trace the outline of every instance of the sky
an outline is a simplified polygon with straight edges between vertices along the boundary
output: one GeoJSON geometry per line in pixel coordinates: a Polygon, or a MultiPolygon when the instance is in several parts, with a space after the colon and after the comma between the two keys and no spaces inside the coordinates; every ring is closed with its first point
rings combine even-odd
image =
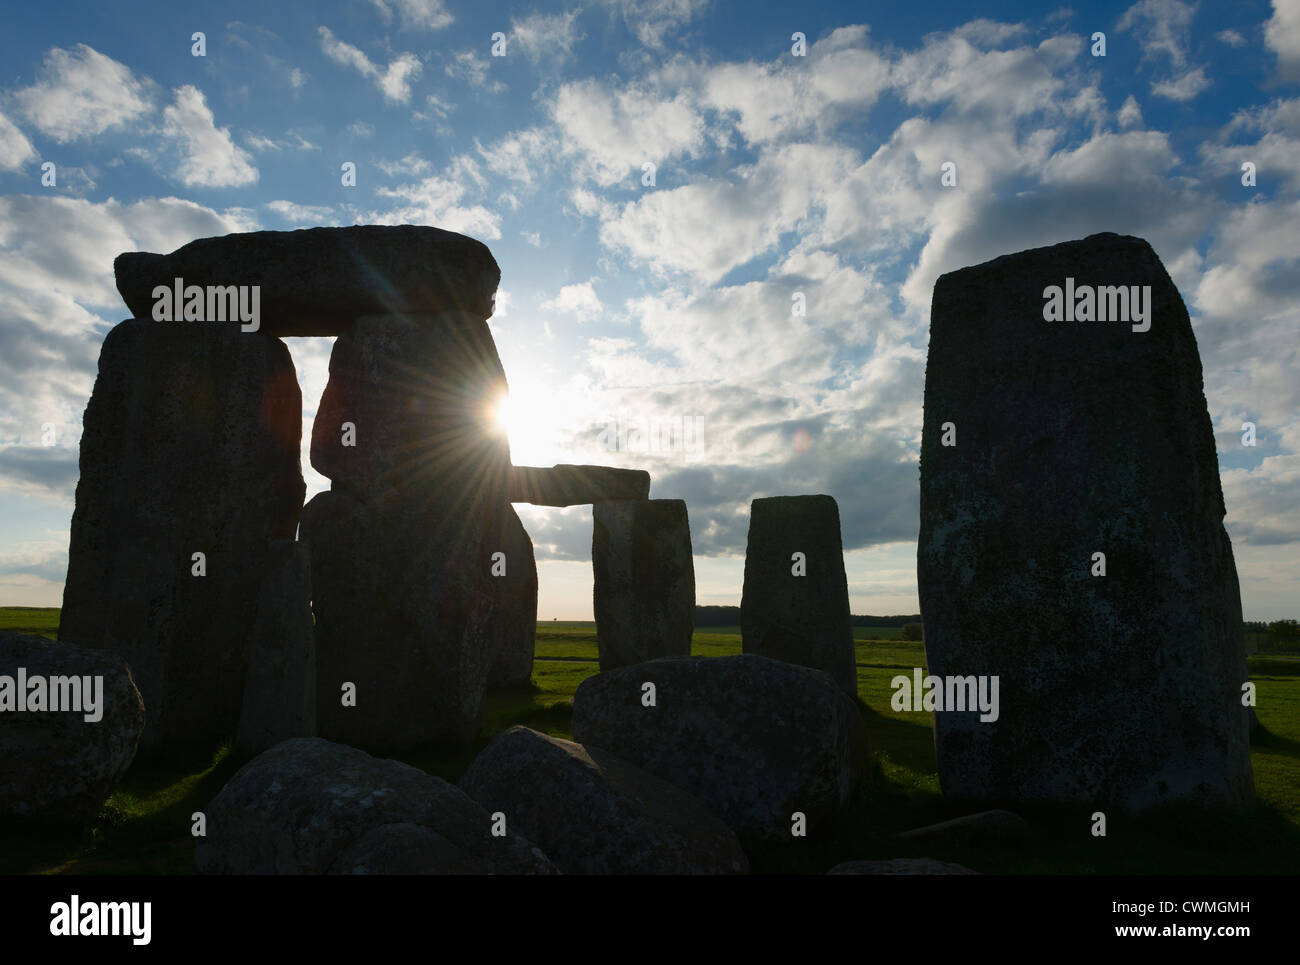
{"type": "MultiPolygon", "coordinates": [[[[1011,252],[1110,231],[1147,238],[1176,282],[1194,320],[1247,620],[1300,616],[1300,301],[1300,0],[1112,4],[723,2],[719,0],[595,0],[579,5],[412,0],[360,0],[288,5],[233,1],[190,12],[183,3],[13,5],[0,41],[0,605],[60,605],[82,420],[104,334],[129,314],[113,286],[112,259],[123,250],[170,251],[195,238],[262,229],[413,223],[459,231],[488,243],[503,271],[492,328],[510,383],[510,440],[515,464],[593,463],[649,469],[653,496],[687,500],[700,604],[739,604],[750,499],[822,491],[838,500],[853,613],[917,613],[918,449],[931,292],[939,274],[1011,252]],[[1255,423],[1255,446],[1243,445],[1242,422],[1255,423]],[[940,183],[950,161],[957,183],[940,183]]],[[[539,619],[591,619],[591,507],[518,507],[539,558],[539,619]]],[[[329,486],[309,465],[306,441],[326,378],[331,339],[289,339],[304,397],[303,467],[310,495],[329,486]]]]}

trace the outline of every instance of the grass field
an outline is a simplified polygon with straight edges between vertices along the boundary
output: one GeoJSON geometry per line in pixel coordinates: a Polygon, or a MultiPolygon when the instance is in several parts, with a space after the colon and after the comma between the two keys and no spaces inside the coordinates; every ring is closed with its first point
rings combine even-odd
{"type": "MultiPolygon", "coordinates": [[[[1295,873],[1300,870],[1300,657],[1256,654],[1249,658],[1251,677],[1258,686],[1261,729],[1251,750],[1259,802],[1251,813],[1235,817],[1171,808],[1134,818],[1109,814],[1107,838],[1091,836],[1090,808],[1018,809],[1034,830],[1025,842],[982,848],[974,845],[910,846],[891,839],[897,832],[961,814],[940,796],[929,717],[891,710],[889,679],[925,663],[923,645],[897,639],[897,628],[855,628],[859,699],[868,727],[874,759],[873,779],[862,786],[842,824],[829,835],[751,854],[755,872],[822,872],[842,859],[922,856],[955,861],[986,873],[1295,873]]],[[[23,828],[0,832],[0,872],[192,873],[193,843],[189,833],[191,813],[202,809],[240,765],[227,746],[129,773],[93,826],[77,831],[23,828]]],[[[527,690],[489,694],[478,746],[452,755],[433,750],[405,757],[409,762],[454,782],[490,736],[516,723],[568,739],[573,695],[580,681],[598,671],[594,624],[577,622],[539,623],[532,687],[527,690]]],[[[0,608],[0,628],[55,636],[58,610],[0,608]]],[[[694,635],[693,654],[720,657],[742,651],[737,628],[703,628],[694,635]]]]}

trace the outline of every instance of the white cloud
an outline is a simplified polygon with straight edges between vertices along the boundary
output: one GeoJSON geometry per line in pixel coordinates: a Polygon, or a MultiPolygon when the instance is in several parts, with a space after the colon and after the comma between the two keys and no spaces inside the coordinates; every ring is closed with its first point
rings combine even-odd
{"type": "Polygon", "coordinates": [[[361,138],[369,138],[373,136],[375,132],[373,126],[361,120],[357,120],[348,125],[346,129],[347,133],[354,137],[361,138]]]}
{"type": "Polygon", "coordinates": [[[391,21],[394,15],[397,15],[404,29],[415,29],[438,30],[450,25],[454,18],[445,8],[444,0],[370,0],[386,21],[391,21]]]}
{"type": "Polygon", "coordinates": [[[0,170],[16,171],[22,168],[27,162],[36,158],[37,154],[31,143],[22,132],[4,113],[0,112],[0,170]]]}
{"type": "Polygon", "coordinates": [[[1153,94],[1177,101],[1184,102],[1193,99],[1210,86],[1211,82],[1206,76],[1203,68],[1196,68],[1186,72],[1175,79],[1153,83],[1152,89],[1153,94]]]}
{"type": "Polygon", "coordinates": [[[543,309],[574,315],[580,323],[591,321],[599,317],[603,310],[603,306],[595,292],[591,281],[562,286],[557,295],[542,304],[543,309]]]}
{"type": "Polygon", "coordinates": [[[408,177],[423,175],[431,171],[433,167],[432,163],[416,154],[411,153],[396,161],[379,161],[375,164],[386,176],[393,177],[403,176],[408,177]]]}
{"type": "Polygon", "coordinates": [[[1132,31],[1142,47],[1144,59],[1165,58],[1175,67],[1182,67],[1186,63],[1191,21],[1196,9],[1195,4],[1181,2],[1177,0],[1140,0],[1122,15],[1116,26],[1119,31],[1132,31]]]}
{"type": "Polygon", "coordinates": [[[419,59],[412,53],[400,53],[382,70],[360,49],[336,38],[326,26],[318,27],[322,50],[329,58],[342,65],[351,67],[376,84],[386,100],[405,104],[410,98],[412,82],[420,76],[422,69],[419,59]]]}
{"type": "Polygon", "coordinates": [[[430,176],[419,181],[394,187],[379,187],[375,193],[381,197],[394,199],[393,208],[371,212],[366,219],[366,223],[383,224],[422,224],[435,226],[487,240],[500,238],[500,215],[481,205],[463,203],[468,193],[466,186],[458,179],[430,176]]]}
{"type": "Polygon", "coordinates": [[[709,0],[600,0],[620,15],[642,44],[653,49],[663,48],[666,37],[679,30],[693,19],[709,4],[709,0]]]}
{"type": "Polygon", "coordinates": [[[234,144],[228,128],[217,128],[202,93],[191,84],[175,90],[175,102],[164,109],[162,135],[179,149],[182,158],[174,174],[188,186],[213,187],[236,186],[253,183],[258,179],[258,170],[252,165],[250,155],[234,144]]]}
{"type": "Polygon", "coordinates": [[[25,116],[45,134],[63,143],[97,135],[136,120],[153,109],[147,83],[136,79],[126,66],[84,44],[71,49],[52,48],[45,57],[40,81],[15,93],[14,98],[25,116]]]}
{"type": "Polygon", "coordinates": [[[571,55],[573,46],[585,36],[575,28],[575,22],[582,9],[576,7],[566,13],[550,15],[534,12],[521,19],[511,18],[511,38],[532,62],[538,62],[544,59],[552,63],[561,63],[571,55]]]}
{"type": "Polygon", "coordinates": [[[1218,40],[1226,45],[1234,48],[1238,48],[1245,45],[1246,39],[1240,32],[1234,29],[1225,29],[1220,31],[1215,35],[1218,40]]]}
{"type": "Polygon", "coordinates": [[[277,214],[286,222],[293,225],[337,225],[337,221],[334,217],[333,207],[324,206],[300,205],[286,200],[277,200],[266,203],[265,207],[277,214]]]}
{"type": "Polygon", "coordinates": [[[466,50],[458,53],[446,64],[444,69],[447,76],[465,80],[471,87],[480,88],[490,93],[496,93],[505,89],[505,85],[499,81],[488,81],[488,73],[490,66],[489,61],[481,57],[473,50],[466,50]]]}
{"type": "Polygon", "coordinates": [[[1283,80],[1290,81],[1300,79],[1300,0],[1273,0],[1273,15],[1265,25],[1265,44],[1277,55],[1279,74],[1283,80]]]}
{"type": "Polygon", "coordinates": [[[547,169],[557,147],[550,133],[540,128],[530,128],[509,134],[486,148],[475,139],[475,146],[489,170],[528,186],[534,184],[534,175],[538,168],[547,169]]]}
{"type": "Polygon", "coordinates": [[[1117,114],[1117,120],[1122,128],[1128,128],[1142,124],[1142,115],[1140,107],[1135,97],[1130,94],[1126,99],[1117,114]]]}
{"type": "Polygon", "coordinates": [[[535,232],[520,231],[520,234],[530,246],[540,248],[542,245],[541,233],[535,232]]]}

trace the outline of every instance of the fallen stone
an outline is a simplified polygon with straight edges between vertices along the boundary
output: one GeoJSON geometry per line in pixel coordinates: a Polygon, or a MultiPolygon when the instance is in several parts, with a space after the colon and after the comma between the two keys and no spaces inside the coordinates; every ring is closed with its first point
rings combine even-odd
{"type": "Polygon", "coordinates": [[[593,603],[601,671],[611,670],[659,657],[690,655],[694,624],[695,590],[693,559],[686,505],[683,500],[629,500],[597,503],[593,510],[593,603]]]}
{"type": "Polygon", "coordinates": [[[601,748],[692,793],[743,839],[789,843],[794,812],[804,812],[808,837],[822,835],[848,804],[857,781],[869,774],[870,758],[865,725],[856,706],[824,673],[752,654],[716,658],[684,657],[659,659],[586,678],[575,693],[572,729],[577,742],[601,748]]]}
{"type": "Polygon", "coordinates": [[[510,491],[510,501],[557,507],[591,504],[614,500],[647,500],[651,482],[649,472],[598,466],[560,464],[550,468],[518,466],[512,468],[510,491]]]}
{"type": "Polygon", "coordinates": [[[531,681],[535,648],[538,578],[532,542],[515,510],[507,505],[505,513],[501,549],[504,554],[505,575],[493,576],[493,586],[498,592],[497,615],[487,628],[492,659],[488,670],[488,687],[506,689],[526,687],[531,681]]]}
{"type": "Polygon", "coordinates": [[[1139,238],[1100,233],[1079,241],[1026,251],[943,275],[935,285],[925,391],[921,473],[918,581],[930,674],[938,676],[987,675],[1000,680],[999,716],[981,723],[978,711],[944,711],[933,714],[938,772],[945,796],[970,803],[1053,801],[1136,810],[1177,802],[1246,809],[1254,800],[1246,710],[1238,700],[1246,671],[1239,587],[1229,538],[1222,524],[1225,508],[1195,337],[1179,293],[1150,246],[1139,238]],[[1055,296],[1067,290],[1101,296],[1110,317],[1130,309],[1123,321],[1046,321],[1055,296]],[[1129,305],[1120,305],[1117,286],[1125,286],[1129,305]]]}
{"type": "Polygon", "coordinates": [[[500,734],[474,759],[459,786],[489,813],[504,812],[509,826],[538,845],[563,874],[727,874],[747,872],[749,863],[733,832],[693,795],[598,748],[552,737],[517,725],[500,734]]]}
{"type": "Polygon", "coordinates": [[[510,463],[508,440],[491,422],[492,405],[506,394],[505,376],[486,321],[467,313],[445,313],[435,316],[370,316],[358,319],[355,328],[335,341],[330,360],[330,374],[313,424],[310,462],[338,488],[367,499],[384,490],[418,494],[448,515],[497,511],[508,502],[510,463]]]}
{"type": "Polygon", "coordinates": [[[961,865],[924,858],[900,858],[883,860],[860,860],[844,862],[830,869],[826,874],[845,875],[971,875],[979,873],[961,865]]]}
{"type": "Polygon", "coordinates": [[[256,618],[251,635],[250,658],[236,745],[239,754],[255,755],[291,738],[316,736],[316,666],[309,557],[306,545],[289,540],[276,540],[271,545],[256,618]]]}
{"type": "Polygon", "coordinates": [[[500,270],[488,248],[479,241],[432,226],[364,226],[242,233],[193,241],[167,255],[128,251],[113,262],[118,290],[137,318],[152,319],[155,286],[173,287],[177,277],[187,286],[260,286],[261,331],[269,335],[334,336],[345,334],[360,316],[393,313],[429,314],[463,310],[484,319],[491,316],[500,270]]]}
{"type": "Polygon", "coordinates": [[[286,741],[258,756],[238,771],[205,809],[207,834],[196,842],[196,868],[206,874],[439,873],[553,873],[554,869],[539,849],[516,833],[493,837],[491,816],[451,784],[398,761],[378,759],[354,748],[310,738],[286,741]]]}
{"type": "Polygon", "coordinates": [[[765,498],[752,500],[741,609],[742,647],[744,651],[826,671],[847,694],[857,694],[856,663],[838,509],[835,499],[824,494],[765,498]]]}
{"type": "Polygon", "coordinates": [[[990,810],[902,832],[896,836],[901,840],[950,842],[955,841],[1017,841],[1026,837],[1030,826],[1017,814],[1004,810],[990,810]]]}
{"type": "Polygon", "coordinates": [[[481,517],[444,515],[440,506],[417,495],[363,501],[344,491],[333,490],[316,495],[304,509],[300,537],[310,551],[317,660],[317,722],[320,736],[375,751],[387,751],[432,742],[465,745],[477,736],[490,661],[489,625],[496,618],[499,594],[491,584],[491,555],[500,545],[501,502],[481,517]],[[350,684],[356,705],[343,704],[350,684]]]}
{"type": "Polygon", "coordinates": [[[115,653],[84,648],[39,637],[0,631],[0,784],[0,817],[34,819],[56,823],[80,823],[93,820],[136,755],[137,743],[145,725],[145,709],[126,662],[115,653]],[[39,698],[41,709],[31,709],[39,698]]]}
{"type": "Polygon", "coordinates": [[[140,752],[183,743],[226,739],[236,732],[248,668],[249,642],[271,540],[294,536],[305,490],[299,459],[302,413],[301,396],[291,357],[280,339],[231,327],[131,319],[114,327],[103,341],[96,383],[86,410],[59,638],[120,653],[129,665],[149,712],[140,752]]]}

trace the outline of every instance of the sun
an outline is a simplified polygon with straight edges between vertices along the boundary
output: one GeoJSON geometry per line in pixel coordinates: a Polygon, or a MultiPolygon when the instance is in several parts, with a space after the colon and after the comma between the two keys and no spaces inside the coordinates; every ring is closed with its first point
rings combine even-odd
{"type": "Polygon", "coordinates": [[[554,450],[554,441],[560,429],[561,415],[555,392],[521,382],[512,385],[510,391],[497,398],[490,407],[490,423],[493,431],[505,435],[510,445],[513,463],[525,465],[543,465],[564,460],[554,450]]]}

